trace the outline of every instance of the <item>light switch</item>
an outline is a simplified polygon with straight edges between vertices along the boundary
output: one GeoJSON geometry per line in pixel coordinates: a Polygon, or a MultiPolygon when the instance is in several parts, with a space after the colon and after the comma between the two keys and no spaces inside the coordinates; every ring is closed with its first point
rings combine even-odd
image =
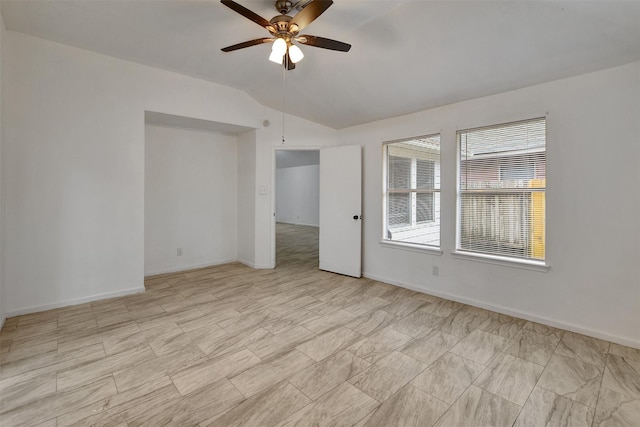
{"type": "Polygon", "coordinates": [[[263,186],[260,186],[258,190],[259,195],[266,195],[267,193],[267,187],[263,186]]]}

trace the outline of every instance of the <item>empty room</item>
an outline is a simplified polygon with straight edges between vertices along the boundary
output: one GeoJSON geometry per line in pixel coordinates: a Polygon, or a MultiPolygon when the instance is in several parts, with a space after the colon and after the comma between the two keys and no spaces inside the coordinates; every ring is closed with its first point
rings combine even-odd
{"type": "Polygon", "coordinates": [[[535,427],[539,426],[640,427],[640,1],[379,0],[0,0],[0,426],[180,426],[535,427]]]}

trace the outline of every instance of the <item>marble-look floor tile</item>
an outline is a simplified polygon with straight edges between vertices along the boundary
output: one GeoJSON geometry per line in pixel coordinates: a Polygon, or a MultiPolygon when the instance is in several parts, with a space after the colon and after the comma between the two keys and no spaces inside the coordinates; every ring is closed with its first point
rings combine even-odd
{"type": "Polygon", "coordinates": [[[488,392],[472,385],[464,393],[447,411],[434,426],[439,427],[510,427],[513,423],[521,410],[521,406],[503,399],[488,392]]]}
{"type": "Polygon", "coordinates": [[[292,326],[276,334],[272,334],[266,335],[260,339],[252,343],[247,345],[247,348],[253,352],[262,359],[266,359],[278,354],[289,351],[301,343],[306,341],[314,336],[312,332],[301,326],[292,326]]]}
{"type": "MultiPolygon", "coordinates": [[[[96,319],[98,327],[103,328],[128,323],[137,320],[127,308],[127,311],[119,312],[111,312],[101,313],[96,315],[96,319]]],[[[155,314],[158,314],[165,311],[161,309],[159,311],[155,311],[155,314]]]]}
{"type": "Polygon", "coordinates": [[[479,326],[490,316],[490,313],[484,310],[468,306],[464,306],[459,310],[452,313],[440,321],[435,327],[436,328],[445,333],[456,336],[460,339],[465,337],[479,326]]]}
{"type": "Polygon", "coordinates": [[[300,325],[317,334],[322,333],[337,326],[343,325],[358,317],[358,315],[351,312],[340,309],[327,314],[304,322],[300,325]]]}
{"type": "Polygon", "coordinates": [[[423,307],[418,310],[420,310],[438,317],[446,317],[450,315],[464,306],[463,304],[453,301],[442,299],[439,298],[434,302],[423,307]]]}
{"type": "MultiPolygon", "coordinates": [[[[36,427],[57,427],[57,421],[54,417],[53,419],[46,421],[37,425],[36,427]]],[[[115,426],[113,427],[127,427],[126,425],[122,424],[123,425],[115,426]]]]}
{"type": "Polygon", "coordinates": [[[602,387],[636,399],[640,399],[640,358],[626,357],[613,354],[609,354],[602,382],[602,387]]]}
{"type": "Polygon", "coordinates": [[[274,334],[276,334],[295,326],[301,326],[302,323],[309,320],[318,318],[320,317],[305,309],[300,309],[286,314],[277,319],[273,320],[260,326],[274,334]]]}
{"type": "Polygon", "coordinates": [[[385,308],[390,305],[388,300],[376,297],[370,297],[363,295],[361,295],[354,299],[357,301],[355,303],[346,305],[343,309],[360,316],[382,308],[385,308]]]}
{"type": "Polygon", "coordinates": [[[170,381],[169,376],[174,374],[179,371],[207,360],[203,352],[194,347],[185,347],[184,349],[168,354],[113,372],[113,376],[115,380],[119,393],[138,387],[142,384],[163,379],[170,381]]]}
{"type": "Polygon", "coordinates": [[[179,392],[183,396],[207,385],[215,382],[223,378],[234,376],[256,365],[262,360],[250,351],[245,349],[237,352],[223,355],[213,359],[205,361],[176,372],[171,378],[179,392]]]}
{"type": "Polygon", "coordinates": [[[137,364],[146,360],[151,360],[156,357],[153,352],[146,344],[127,351],[107,356],[99,360],[57,373],[57,387],[58,391],[75,388],[84,384],[94,381],[99,378],[107,376],[111,376],[112,372],[118,371],[137,364]]]}
{"type": "Polygon", "coordinates": [[[525,323],[524,329],[544,335],[551,336],[560,339],[564,336],[565,331],[549,326],[534,322],[529,322],[525,323]]]}
{"type": "Polygon", "coordinates": [[[600,369],[604,368],[605,363],[609,347],[609,343],[605,341],[571,332],[566,332],[557,347],[556,353],[560,355],[578,358],[585,362],[596,366],[600,369]]]}
{"type": "Polygon", "coordinates": [[[301,309],[310,304],[317,302],[315,298],[307,295],[304,295],[290,299],[286,298],[285,301],[279,304],[274,304],[269,307],[271,311],[279,316],[283,316],[292,313],[301,309]]]}
{"type": "Polygon", "coordinates": [[[42,339],[35,342],[29,341],[29,344],[21,344],[17,339],[10,351],[0,353],[0,366],[23,359],[40,355],[52,352],[57,353],[58,344],[57,339],[42,339]]]}
{"type": "Polygon", "coordinates": [[[154,405],[143,411],[127,414],[126,421],[128,427],[165,426],[194,426],[205,420],[221,414],[245,399],[227,380],[223,379],[187,396],[169,401],[168,406],[154,405]]]}
{"type": "Polygon", "coordinates": [[[239,332],[243,330],[259,327],[261,324],[269,322],[271,320],[281,317],[267,310],[262,310],[262,311],[250,313],[238,318],[232,318],[219,322],[218,325],[227,332],[231,334],[239,332]]]}
{"type": "Polygon", "coordinates": [[[603,389],[600,394],[595,412],[595,416],[593,424],[594,427],[637,427],[640,423],[640,399],[626,396],[607,389],[603,389]]]}
{"type": "Polygon", "coordinates": [[[176,326],[174,327],[165,329],[160,327],[150,331],[142,331],[147,337],[147,342],[157,356],[171,353],[188,346],[197,346],[200,342],[211,339],[216,340],[226,336],[228,333],[215,324],[187,332],[176,326]],[[152,331],[158,331],[158,334],[152,334],[152,331]]]}
{"type": "Polygon", "coordinates": [[[349,379],[371,365],[370,363],[363,360],[349,352],[342,350],[321,362],[304,369],[299,372],[289,379],[289,382],[310,398],[315,400],[325,393],[328,392],[349,379]]]}
{"type": "Polygon", "coordinates": [[[413,340],[398,350],[403,353],[428,365],[432,364],[435,361],[457,344],[459,338],[445,333],[438,330],[433,330],[424,336],[413,340]]]}
{"type": "Polygon", "coordinates": [[[406,427],[430,427],[445,413],[449,405],[422,391],[416,388],[411,385],[407,385],[393,395],[380,406],[367,421],[365,426],[406,427]]]}
{"type": "Polygon", "coordinates": [[[360,373],[352,377],[349,382],[378,401],[383,402],[398,390],[408,383],[425,369],[426,365],[410,357],[398,352],[394,352],[373,365],[365,369],[360,373]]]}
{"type": "MultiPolygon", "coordinates": [[[[141,330],[146,330],[155,328],[166,325],[170,325],[187,322],[203,318],[204,314],[198,308],[192,307],[188,307],[183,310],[169,313],[164,313],[145,319],[136,322],[141,330]]],[[[185,332],[189,329],[182,328],[185,332]]]]}
{"type": "Polygon", "coordinates": [[[50,372],[43,375],[37,376],[25,381],[11,381],[11,378],[0,381],[0,422],[2,419],[2,413],[21,406],[33,401],[43,398],[43,397],[56,392],[56,372],[50,372]]]}
{"type": "Polygon", "coordinates": [[[388,327],[360,340],[346,349],[359,357],[369,362],[374,363],[383,358],[398,348],[410,341],[410,337],[388,327]]]}
{"type": "Polygon", "coordinates": [[[320,361],[342,349],[352,344],[361,338],[361,335],[345,327],[339,327],[330,331],[320,335],[301,344],[295,347],[300,351],[316,361],[320,361]]]}
{"type": "Polygon", "coordinates": [[[278,425],[278,427],[307,426],[351,426],[357,423],[379,405],[377,401],[359,390],[350,384],[346,382],[329,391],[312,403],[306,406],[286,419],[278,425]]]}
{"type": "Polygon", "coordinates": [[[368,336],[385,328],[397,320],[396,316],[383,310],[377,310],[358,317],[345,324],[345,326],[364,336],[368,336]]]}
{"type": "Polygon", "coordinates": [[[506,338],[477,329],[456,344],[451,350],[451,352],[481,364],[487,364],[493,358],[495,354],[503,348],[507,342],[506,338]]]}
{"type": "Polygon", "coordinates": [[[2,427],[34,425],[43,422],[60,415],[74,407],[81,407],[117,393],[113,378],[107,377],[82,387],[61,393],[54,393],[3,413],[1,414],[2,427]]]}
{"type": "Polygon", "coordinates": [[[612,354],[623,357],[628,360],[631,360],[640,362],[640,349],[637,349],[613,343],[611,343],[609,352],[612,354]]]}
{"type": "Polygon", "coordinates": [[[540,365],[545,366],[553,354],[560,340],[560,339],[553,335],[545,335],[526,329],[522,329],[507,346],[504,351],[506,353],[540,365]]]}
{"type": "Polygon", "coordinates": [[[400,318],[408,315],[414,312],[420,308],[429,304],[425,301],[421,300],[414,297],[400,297],[390,304],[383,307],[383,310],[400,318]]]}
{"type": "Polygon", "coordinates": [[[232,408],[220,416],[210,420],[202,422],[201,426],[213,426],[228,427],[245,426],[249,427],[260,426],[274,426],[312,402],[293,386],[286,381],[283,381],[253,396],[232,408]]]}
{"type": "Polygon", "coordinates": [[[502,314],[497,314],[489,318],[479,326],[481,330],[501,336],[508,339],[512,339],[525,325],[526,321],[502,314]]]}
{"type": "Polygon", "coordinates": [[[285,379],[314,364],[313,360],[297,350],[292,351],[271,360],[260,363],[253,367],[230,379],[233,384],[241,393],[247,397],[251,396],[285,379]]]}
{"type": "Polygon", "coordinates": [[[64,353],[79,349],[91,345],[104,342],[108,340],[114,341],[123,340],[139,332],[140,328],[134,321],[123,324],[101,328],[97,331],[88,333],[77,334],[66,336],[60,336],[58,339],[58,353],[64,353]]]}
{"type": "Polygon", "coordinates": [[[57,322],[57,318],[54,318],[31,324],[24,326],[17,326],[15,329],[3,328],[0,338],[2,340],[31,337],[35,339],[40,336],[46,337],[49,334],[53,333],[58,327],[57,322]]]}
{"type": "Polygon", "coordinates": [[[102,342],[106,353],[110,355],[132,349],[139,346],[144,345],[147,343],[145,335],[141,332],[135,332],[129,335],[112,335],[104,338],[102,342]]]}
{"type": "Polygon", "coordinates": [[[2,366],[0,370],[0,379],[7,379],[11,377],[21,377],[26,380],[45,373],[52,372],[61,371],[84,365],[93,361],[98,361],[106,356],[102,343],[98,343],[73,351],[61,354],[53,353],[31,357],[8,363],[2,366]]]}
{"type": "Polygon", "coordinates": [[[222,321],[226,321],[241,317],[240,313],[233,309],[224,309],[217,312],[204,315],[186,320],[177,320],[176,322],[179,327],[186,332],[198,329],[202,327],[210,326],[215,323],[222,321]]]}
{"type": "Polygon", "coordinates": [[[596,366],[573,357],[565,356],[554,354],[545,369],[537,385],[547,390],[566,397],[590,407],[595,407],[602,376],[602,371],[596,366]]]}
{"type": "Polygon", "coordinates": [[[453,404],[464,391],[472,384],[485,368],[485,366],[451,353],[446,353],[412,381],[411,384],[449,404],[453,404]]]}
{"type": "Polygon", "coordinates": [[[517,404],[523,406],[534,387],[543,370],[543,367],[516,357],[502,353],[499,353],[475,382],[474,384],[494,394],[517,404]]]}
{"type": "Polygon", "coordinates": [[[201,349],[207,356],[214,357],[222,355],[226,353],[233,352],[240,350],[270,334],[266,329],[260,328],[254,329],[247,329],[234,334],[225,334],[221,336],[213,335],[208,335],[199,340],[197,347],[201,349]]]}
{"type": "Polygon", "coordinates": [[[422,310],[418,310],[392,323],[391,328],[397,331],[415,338],[427,333],[441,321],[441,318],[435,316],[422,310]]]}
{"type": "Polygon", "coordinates": [[[572,427],[590,427],[593,419],[593,409],[564,397],[537,387],[536,387],[529,397],[523,409],[517,419],[513,427],[536,427],[540,426],[557,427],[571,426],[572,427]]]}
{"type": "Polygon", "coordinates": [[[94,426],[111,425],[123,422],[126,418],[123,414],[132,411],[142,411],[137,405],[146,404],[148,409],[153,407],[154,395],[156,402],[164,401],[168,404],[174,397],[178,399],[179,395],[169,378],[165,377],[143,383],[125,391],[96,401],[63,414],[57,418],[58,427],[83,425],[94,426]]]}

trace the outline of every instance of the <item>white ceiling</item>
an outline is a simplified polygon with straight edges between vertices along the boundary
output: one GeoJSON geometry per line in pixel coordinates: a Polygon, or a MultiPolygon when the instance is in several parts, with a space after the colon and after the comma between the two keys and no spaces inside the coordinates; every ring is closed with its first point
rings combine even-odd
{"type": "MultiPolygon", "coordinates": [[[[349,54],[304,46],[305,57],[295,70],[286,73],[286,111],[290,113],[337,129],[531,85],[640,60],[640,1],[515,1],[335,0],[335,4],[302,32],[352,43],[349,54]]],[[[271,45],[261,45],[230,53],[219,51],[225,46],[269,35],[265,30],[214,0],[0,0],[0,5],[6,28],[89,50],[177,72],[244,90],[262,104],[281,110],[283,75],[282,68],[267,60],[271,45]]],[[[277,15],[270,0],[236,0],[267,19],[277,15]]]]}

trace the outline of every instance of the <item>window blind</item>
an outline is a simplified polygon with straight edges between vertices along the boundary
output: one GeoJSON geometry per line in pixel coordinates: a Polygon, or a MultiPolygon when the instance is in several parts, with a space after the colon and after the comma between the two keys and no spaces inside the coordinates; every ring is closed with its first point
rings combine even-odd
{"type": "Polygon", "coordinates": [[[546,180],[546,118],[538,118],[525,121],[462,131],[458,132],[459,153],[458,234],[458,249],[466,251],[527,259],[545,260],[545,202],[546,180]]]}
{"type": "Polygon", "coordinates": [[[385,143],[386,162],[385,203],[385,239],[434,246],[439,246],[440,235],[439,222],[440,161],[440,135],[433,135],[414,139],[385,143]]]}

